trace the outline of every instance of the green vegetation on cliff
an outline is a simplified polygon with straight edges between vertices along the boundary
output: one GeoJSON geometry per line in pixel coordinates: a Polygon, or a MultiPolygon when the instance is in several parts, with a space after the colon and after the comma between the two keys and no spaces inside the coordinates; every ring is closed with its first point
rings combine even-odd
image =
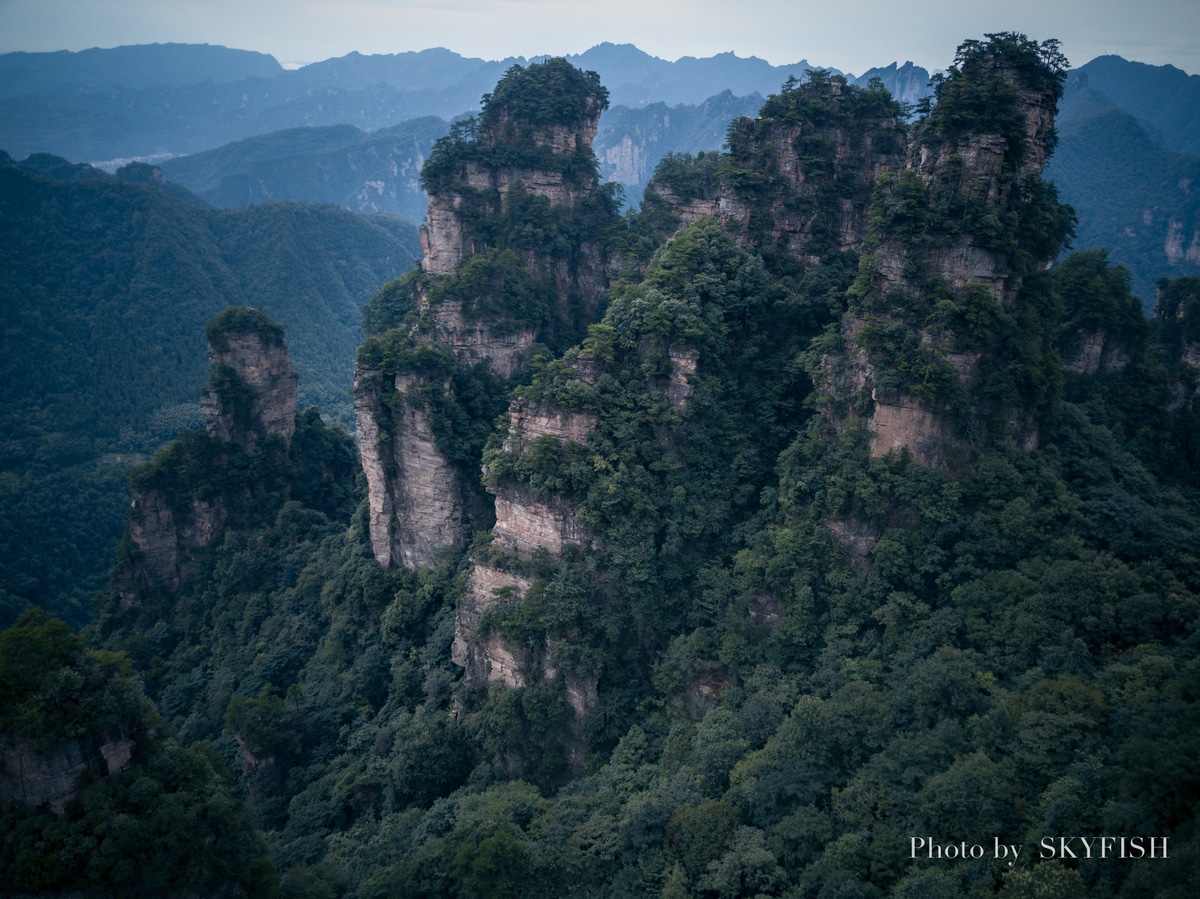
{"type": "MultiPolygon", "coordinates": [[[[413,274],[379,292],[366,319],[392,327],[363,344],[359,363],[384,372],[425,375],[440,448],[503,496],[550,505],[579,524],[577,544],[521,557],[485,534],[417,572],[382,571],[369,544],[367,505],[324,514],[310,500],[278,502],[198,553],[196,571],[172,596],[141,606],[107,598],[90,638],[129,657],[151,697],[185,743],[207,741],[233,771],[292,896],[679,897],[1188,896],[1200,889],[1198,612],[1200,608],[1200,430],[1196,426],[1196,283],[1163,283],[1162,317],[1139,320],[1126,272],[1098,253],[1082,253],[1041,274],[1070,221],[1051,191],[1013,181],[1015,157],[992,207],[1007,249],[981,248],[1022,291],[931,279],[925,256],[953,244],[933,179],[852,184],[871,233],[861,261],[815,228],[812,254],[799,259],[762,219],[736,237],[708,218],[679,231],[610,287],[605,315],[566,353],[536,352],[523,387],[456,364],[450,350],[394,326],[423,327],[413,274]],[[981,379],[961,399],[1037,420],[1036,440],[1018,444],[990,431],[974,435],[952,466],[921,465],[907,449],[873,455],[866,420],[890,389],[930,408],[955,374],[913,367],[945,348],[980,355],[981,379]],[[509,409],[595,421],[580,443],[543,436],[517,448],[487,416],[512,399],[509,409]],[[524,679],[469,687],[449,659],[455,638],[510,652],[524,679]],[[530,581],[495,594],[478,632],[455,632],[469,580],[483,564],[530,581]],[[877,362],[877,399],[831,366],[856,315],[877,362]],[[1168,858],[1082,858],[1079,839],[1109,835],[1168,841],[1168,858]],[[869,256],[887,246],[905,251],[896,291],[876,291],[869,256]],[[979,858],[927,858],[912,840],[985,849],[979,858]],[[1070,839],[1080,857],[1042,858],[1040,841],[1070,839]],[[1021,849],[1013,864],[993,852],[996,842],[1021,849]]],[[[773,202],[789,195],[763,152],[665,164],[684,191],[733,177],[773,202]]],[[[898,134],[892,103],[875,87],[858,94],[823,74],[767,103],[781,117],[838,113],[835,94],[879,112],[885,137],[898,134]]],[[[966,45],[949,86],[995,71],[966,61],[985,52],[1020,68],[1035,47],[1040,86],[1054,93],[1053,57],[1017,35],[966,45]]],[[[448,290],[509,273],[511,245],[443,277],[448,290]]],[[[815,223],[836,221],[844,197],[820,189],[802,198],[815,223]]],[[[187,438],[141,473],[171,480],[187,438]]],[[[797,148],[816,172],[835,154],[814,141],[797,148]]],[[[485,318],[496,313],[473,288],[460,296],[485,318]]],[[[630,227],[648,245],[665,219],[630,227]]],[[[939,423],[912,416],[933,440],[939,423]]],[[[292,483],[284,468],[260,477],[292,483]]]]}
{"type": "Polygon", "coordinates": [[[421,184],[430,195],[461,189],[461,174],[465,166],[474,165],[484,171],[504,169],[558,173],[569,183],[587,183],[597,179],[597,165],[589,142],[575,140],[573,132],[587,122],[594,123],[608,104],[608,95],[594,72],[582,72],[559,57],[544,62],[510,68],[491,94],[484,94],[481,114],[452,124],[449,134],[437,140],[421,172],[421,184]],[[569,146],[553,147],[541,139],[558,127],[572,138],[569,146]]]}
{"type": "MultiPolygon", "coordinates": [[[[1025,894],[1034,888],[1132,896],[1194,889],[1190,746],[1200,734],[1194,695],[1195,535],[1200,529],[1195,467],[1160,474],[1120,426],[1119,399],[1063,403],[1034,453],[999,446],[982,452],[958,478],[900,457],[870,458],[852,434],[830,442],[818,419],[797,415],[795,356],[808,304],[775,284],[759,262],[708,222],[682,233],[663,249],[641,282],[619,286],[606,316],[580,349],[542,367],[524,398],[600,416],[586,447],[535,446],[526,457],[489,449],[491,483],[576,503],[596,545],[520,564],[478,544],[471,555],[524,570],[535,586],[491,621],[511,645],[557,645],[555,660],[567,677],[599,676],[599,701],[576,733],[560,678],[474,696],[457,687],[448,649],[467,565],[456,553],[418,574],[380,572],[366,540],[365,509],[346,527],[283,508],[274,524],[212,548],[194,582],[154,618],[112,605],[99,626],[111,644],[126,647],[160,705],[187,740],[210,739],[242,779],[292,896],[317,886],[354,896],[667,894],[677,887],[706,897],[803,896],[851,883],[862,895],[1025,894]],[[1111,833],[1167,836],[1172,859],[1078,864],[1036,860],[1040,838],[1111,833]],[[942,843],[1005,841],[1025,847],[1019,865],[926,862],[908,857],[914,833],[942,843]],[[668,401],[670,350],[699,350],[694,390],[681,408],[668,401]],[[586,773],[569,781],[567,755],[582,746],[586,773]],[[578,365],[599,367],[592,387],[572,375],[578,365]]],[[[1062,321],[1089,316],[1078,285],[1085,278],[1120,287],[1121,273],[1090,257],[1072,265],[1056,296],[1069,302],[1062,321]]],[[[1193,453],[1168,430],[1154,432],[1179,455],[1193,453]]]]}
{"type": "Polygon", "coordinates": [[[109,770],[103,759],[93,758],[89,770],[76,772],[73,793],[61,813],[0,802],[0,890],[9,895],[61,894],[76,891],[119,897],[217,894],[263,897],[277,895],[277,876],[264,844],[230,787],[229,774],[207,746],[188,747],[180,743],[145,697],[125,655],[92,650],[63,623],[39,610],[28,610],[0,638],[0,775],[6,795],[25,777],[39,790],[38,771],[11,764],[26,745],[52,770],[72,765],[71,747],[105,741],[128,741],[133,752],[119,770],[109,770]]]}

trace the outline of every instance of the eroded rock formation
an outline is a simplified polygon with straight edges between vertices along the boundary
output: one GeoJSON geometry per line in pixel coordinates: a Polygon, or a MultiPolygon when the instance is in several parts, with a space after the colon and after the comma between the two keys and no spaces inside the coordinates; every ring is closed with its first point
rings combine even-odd
{"type": "MultiPolygon", "coordinates": [[[[368,485],[369,523],[373,554],[383,568],[396,566],[414,569],[433,563],[438,548],[460,544],[464,535],[464,512],[458,473],[438,448],[428,410],[417,396],[429,380],[411,373],[397,373],[390,378],[390,404],[381,403],[383,372],[378,369],[360,367],[356,375],[356,417],[362,462],[368,485]]],[[[433,385],[445,390],[449,385],[442,383],[433,385]]]]}
{"type": "Polygon", "coordinates": [[[131,584],[122,590],[122,598],[128,604],[136,602],[137,586],[154,586],[173,593],[183,581],[195,574],[195,551],[209,545],[223,534],[227,520],[227,507],[223,498],[216,497],[208,501],[191,496],[177,506],[168,491],[152,489],[145,492],[135,491],[131,506],[128,536],[137,551],[137,584],[131,584]]]}
{"type": "Polygon", "coordinates": [[[278,436],[289,446],[295,431],[296,396],[298,379],[292,367],[281,328],[256,310],[237,310],[238,314],[220,316],[208,330],[209,360],[214,370],[209,385],[201,397],[207,432],[219,442],[238,444],[248,452],[254,451],[260,438],[278,436]]]}
{"type": "MultiPolygon", "coordinates": [[[[729,131],[730,154],[720,162],[699,156],[690,170],[668,167],[649,185],[644,206],[660,212],[660,220],[686,225],[704,216],[716,216],[748,246],[784,250],[807,268],[836,253],[860,258],[860,274],[838,340],[814,374],[828,420],[840,431],[861,417],[873,455],[906,451],[924,464],[951,467],[982,440],[1003,440],[1026,447],[1037,446],[1036,408],[1001,408],[971,399],[994,368],[985,370],[997,336],[980,333],[991,321],[1015,317],[1026,279],[1049,265],[1069,227],[1069,218],[1039,178],[1054,143],[1054,122],[1064,63],[1052,42],[1040,46],[1012,34],[965,46],[939,89],[934,112],[913,126],[905,124],[900,108],[884,90],[854,88],[839,76],[815,72],[808,83],[789,83],[763,106],[759,117],[737,119],[729,131]],[[903,333],[916,338],[902,359],[894,344],[903,333]],[[906,383],[896,373],[921,371],[919,383],[906,383]]],[[[1119,367],[1123,355],[1114,343],[1095,364],[1119,367]]]]}
{"type": "Polygon", "coordinates": [[[1091,375],[1101,372],[1122,371],[1132,359],[1133,353],[1129,341],[1104,329],[1098,329],[1079,336],[1068,350],[1062,353],[1063,370],[1074,374],[1091,375]]]}
{"type": "MultiPolygon", "coordinates": [[[[1001,440],[1029,449],[1038,446],[1037,409],[1029,406],[998,407],[994,400],[980,398],[977,389],[985,378],[997,378],[995,361],[1005,337],[993,323],[1025,315],[1019,307],[1026,278],[1048,266],[1068,228],[1052,193],[1039,180],[1052,146],[1056,102],[1061,82],[1044,71],[1033,77],[994,47],[968,56],[942,87],[939,109],[912,132],[904,171],[878,178],[870,209],[872,224],[862,246],[863,262],[851,309],[842,322],[842,349],[825,360],[826,378],[817,385],[828,394],[851,380],[868,402],[866,425],[873,456],[906,451],[921,463],[945,468],[959,465],[980,441],[1001,440]],[[991,91],[1006,108],[992,118],[975,114],[963,125],[955,103],[973,109],[974,93],[991,91]],[[917,342],[905,351],[896,349],[896,334],[915,334],[917,342]]],[[[1047,354],[1051,335],[1040,338],[1047,354]]]]}
{"type": "Polygon", "coordinates": [[[131,552],[118,567],[113,581],[124,605],[139,605],[147,594],[175,592],[185,580],[195,575],[197,552],[224,537],[230,517],[231,497],[211,490],[197,490],[192,481],[200,469],[227,466],[229,453],[247,454],[264,451],[268,441],[278,441],[274,450],[286,454],[295,435],[297,377],[292,368],[281,327],[259,310],[231,306],[214,318],[206,330],[212,371],[202,399],[208,441],[192,439],[171,445],[149,467],[151,471],[134,474],[127,537],[131,552]]]}
{"type": "MultiPolygon", "coordinates": [[[[485,626],[488,610],[520,602],[534,581],[524,571],[524,565],[535,558],[543,563],[558,559],[568,546],[585,546],[593,539],[589,531],[578,519],[574,505],[562,497],[533,495],[529,490],[506,483],[494,483],[488,488],[495,498],[496,523],[491,532],[491,560],[476,559],[466,590],[458,605],[453,661],[464,668],[464,681],[479,686],[496,682],[511,688],[525,686],[535,680],[563,678],[568,702],[580,722],[596,702],[598,685],[596,677],[577,677],[561,672],[555,660],[557,644],[548,638],[543,646],[513,646],[496,628],[485,626]]],[[[546,444],[585,443],[589,432],[596,426],[597,417],[591,413],[566,411],[544,402],[535,404],[519,396],[510,406],[502,451],[523,458],[546,444]]],[[[572,370],[581,381],[594,380],[595,374],[587,361],[576,361],[572,370]]]]}

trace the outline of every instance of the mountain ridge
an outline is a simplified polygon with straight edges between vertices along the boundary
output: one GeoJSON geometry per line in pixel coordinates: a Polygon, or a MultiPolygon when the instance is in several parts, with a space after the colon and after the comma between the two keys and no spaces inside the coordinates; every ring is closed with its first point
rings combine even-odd
{"type": "MultiPolygon", "coordinates": [[[[32,76],[11,76],[15,86],[5,91],[0,80],[0,145],[19,157],[39,150],[81,161],[191,153],[288,126],[350,124],[371,131],[420,115],[435,115],[448,120],[478,108],[479,99],[511,65],[526,62],[516,57],[492,62],[438,49],[366,56],[355,53],[272,75],[210,84],[149,84],[143,77],[131,85],[114,85],[102,96],[78,83],[64,84],[36,96],[15,94],[32,76]]],[[[656,102],[697,104],[727,88],[743,93],[771,93],[790,75],[802,77],[809,64],[803,60],[783,67],[726,53],[706,58],[684,57],[673,64],[626,45],[614,59],[607,44],[570,58],[598,68],[611,88],[611,102],[637,107],[656,102]],[[631,84],[621,73],[631,58],[657,85],[631,84]]],[[[0,56],[0,74],[4,65],[7,54],[0,56]]]]}

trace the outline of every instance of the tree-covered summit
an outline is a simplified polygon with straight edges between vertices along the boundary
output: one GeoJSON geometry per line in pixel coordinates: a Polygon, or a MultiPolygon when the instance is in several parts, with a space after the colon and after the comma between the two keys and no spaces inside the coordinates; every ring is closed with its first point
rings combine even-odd
{"type": "Polygon", "coordinates": [[[222,348],[226,346],[229,337],[236,335],[257,336],[264,346],[283,346],[285,330],[282,325],[275,321],[261,309],[247,306],[230,306],[218,313],[205,327],[205,337],[209,344],[215,347],[222,348]]]}
{"type": "Polygon", "coordinates": [[[515,65],[509,68],[492,92],[483,94],[479,125],[489,131],[506,120],[515,120],[537,127],[577,124],[587,119],[596,119],[608,106],[609,91],[601,83],[598,73],[578,69],[562,58],[551,58],[542,63],[534,63],[526,67],[515,65]]]}
{"type": "MultiPolygon", "coordinates": [[[[937,74],[932,80],[934,94],[917,107],[926,114],[921,124],[923,134],[952,142],[967,134],[1001,134],[1009,140],[1015,158],[1025,150],[1025,118],[1018,106],[1017,89],[1046,98],[1050,106],[1062,97],[1069,63],[1055,39],[1037,43],[1018,33],[1004,32],[985,35],[985,40],[967,40],[959,46],[954,63],[946,72],[937,74]]],[[[1048,150],[1053,151],[1055,139],[1052,130],[1049,136],[1048,150]]]]}
{"type": "Polygon", "coordinates": [[[585,183],[598,180],[598,169],[591,147],[600,113],[608,107],[608,92],[595,72],[583,72],[559,57],[524,67],[513,65],[491,93],[483,95],[481,114],[453,123],[449,133],[436,142],[421,172],[421,185],[431,196],[462,187],[464,165],[473,164],[486,170],[515,169],[560,173],[566,182],[585,183]]]}

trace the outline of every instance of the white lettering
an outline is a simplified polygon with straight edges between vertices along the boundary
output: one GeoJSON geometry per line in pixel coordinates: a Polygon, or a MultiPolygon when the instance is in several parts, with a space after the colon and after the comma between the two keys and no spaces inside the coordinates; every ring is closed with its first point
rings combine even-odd
{"type": "Polygon", "coordinates": [[[994,847],[993,858],[1000,859],[1011,858],[1008,862],[1008,866],[1013,866],[1017,860],[1021,847],[1017,844],[1009,845],[1001,843],[1000,838],[994,838],[994,847]]]}

